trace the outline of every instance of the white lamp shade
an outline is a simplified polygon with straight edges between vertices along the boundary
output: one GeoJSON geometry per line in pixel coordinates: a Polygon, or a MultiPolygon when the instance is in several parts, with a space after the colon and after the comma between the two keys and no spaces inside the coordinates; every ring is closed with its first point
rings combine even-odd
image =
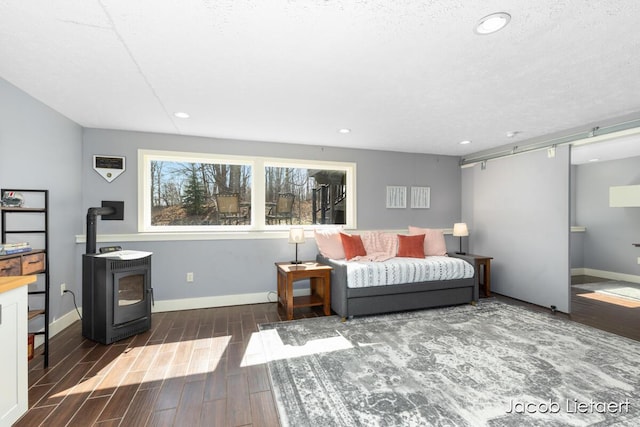
{"type": "Polygon", "coordinates": [[[453,229],[453,236],[460,237],[469,235],[468,229],[466,223],[455,223],[453,229]]]}
{"type": "Polygon", "coordinates": [[[289,231],[289,243],[293,243],[291,244],[298,243],[303,243],[305,242],[305,238],[304,229],[302,228],[291,228],[289,231]]]}

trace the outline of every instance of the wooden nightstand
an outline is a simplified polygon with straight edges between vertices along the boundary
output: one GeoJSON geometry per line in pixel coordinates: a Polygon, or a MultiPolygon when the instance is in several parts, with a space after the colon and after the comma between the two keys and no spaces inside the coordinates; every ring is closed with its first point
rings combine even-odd
{"type": "Polygon", "coordinates": [[[474,267],[478,274],[480,279],[479,283],[480,289],[484,288],[484,297],[490,297],[491,295],[490,279],[491,273],[491,260],[494,258],[480,255],[470,254],[466,254],[468,257],[473,257],[474,261],[474,267]]]}
{"type": "Polygon", "coordinates": [[[330,289],[330,274],[332,267],[315,262],[305,262],[301,264],[294,264],[287,262],[275,263],[277,270],[277,287],[278,303],[284,307],[286,314],[287,320],[293,320],[293,308],[317,306],[323,306],[323,311],[326,316],[331,315],[330,302],[331,304],[330,289]],[[293,295],[293,282],[305,279],[310,279],[310,295],[295,297],[293,295]]]}

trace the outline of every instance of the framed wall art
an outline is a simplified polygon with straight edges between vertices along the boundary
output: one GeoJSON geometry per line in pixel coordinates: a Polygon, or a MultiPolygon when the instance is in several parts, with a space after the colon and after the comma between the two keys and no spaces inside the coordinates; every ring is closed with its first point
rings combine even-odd
{"type": "Polygon", "coordinates": [[[386,186],[386,208],[406,208],[407,190],[407,186],[386,186]]]}
{"type": "Polygon", "coordinates": [[[411,208],[421,209],[425,209],[430,208],[430,187],[417,187],[411,186],[411,208]]]}

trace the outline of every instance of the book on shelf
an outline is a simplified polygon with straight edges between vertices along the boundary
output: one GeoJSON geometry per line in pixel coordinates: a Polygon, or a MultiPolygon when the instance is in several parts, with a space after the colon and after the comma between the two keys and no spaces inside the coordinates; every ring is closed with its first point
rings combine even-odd
{"type": "Polygon", "coordinates": [[[29,242],[18,242],[14,243],[1,243],[0,246],[0,250],[5,249],[12,249],[26,247],[30,247],[30,246],[29,242]]]}
{"type": "Polygon", "coordinates": [[[27,245],[28,246],[10,247],[6,247],[6,245],[0,245],[0,255],[10,255],[19,253],[28,252],[32,250],[31,246],[27,245]]]}

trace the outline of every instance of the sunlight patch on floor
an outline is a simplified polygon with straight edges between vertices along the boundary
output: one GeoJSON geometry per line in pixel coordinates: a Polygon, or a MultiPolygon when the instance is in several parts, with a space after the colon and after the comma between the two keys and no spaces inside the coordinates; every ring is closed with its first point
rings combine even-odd
{"type": "Polygon", "coordinates": [[[243,367],[266,363],[270,361],[294,358],[349,349],[354,348],[350,342],[337,332],[335,336],[307,341],[304,345],[297,345],[285,344],[275,329],[253,332],[241,363],[243,367]]]}
{"type": "Polygon", "coordinates": [[[630,300],[632,299],[621,298],[607,295],[600,293],[593,292],[589,293],[582,293],[575,295],[579,297],[586,298],[629,308],[636,308],[640,307],[640,301],[630,300]]]}
{"type": "Polygon", "coordinates": [[[143,346],[136,358],[141,358],[150,353],[154,354],[150,363],[158,365],[157,369],[147,369],[144,378],[133,375],[126,374],[121,379],[119,372],[111,371],[119,369],[118,364],[123,358],[131,358],[131,352],[138,348],[129,348],[111,361],[95,374],[87,377],[82,381],[69,389],[65,389],[51,396],[51,398],[63,397],[71,393],[89,393],[93,391],[113,389],[125,386],[138,386],[142,384],[161,381],[172,378],[205,373],[215,371],[226,356],[227,349],[232,337],[231,335],[181,341],[179,345],[188,347],[191,355],[187,368],[188,372],[171,375],[167,368],[177,351],[177,347],[171,347],[171,350],[163,351],[162,346],[176,343],[164,343],[143,346]],[[170,360],[161,361],[163,357],[170,360]]]}

